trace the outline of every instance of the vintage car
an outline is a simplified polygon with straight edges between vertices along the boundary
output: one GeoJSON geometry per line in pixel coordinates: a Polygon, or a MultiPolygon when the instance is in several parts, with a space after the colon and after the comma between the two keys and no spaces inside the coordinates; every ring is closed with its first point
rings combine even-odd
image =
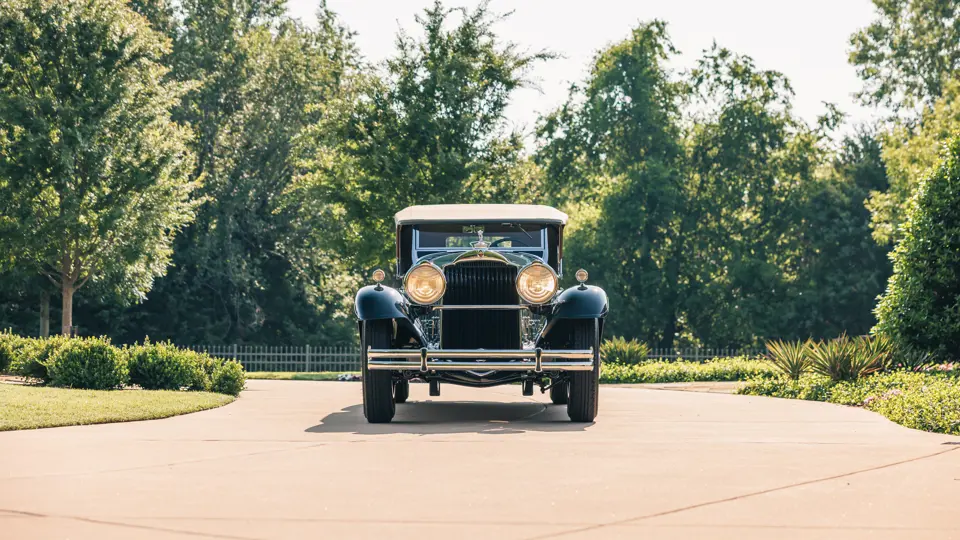
{"type": "Polygon", "coordinates": [[[411,379],[428,381],[430,396],[440,396],[441,382],[480,388],[519,382],[523,395],[532,395],[535,384],[557,404],[566,404],[569,418],[575,422],[593,422],[597,414],[600,365],[599,343],[609,302],[603,289],[586,284],[588,273],[581,269],[575,273],[579,285],[562,291],[559,286],[563,271],[563,232],[568,215],[551,207],[534,205],[473,204],[412,206],[396,213],[396,277],[402,285],[398,290],[384,285],[385,272],[377,268],[373,273],[374,284],[363,287],[356,295],[355,309],[359,319],[362,354],[363,411],[369,423],[391,422],[398,404],[407,401],[411,379]]]}

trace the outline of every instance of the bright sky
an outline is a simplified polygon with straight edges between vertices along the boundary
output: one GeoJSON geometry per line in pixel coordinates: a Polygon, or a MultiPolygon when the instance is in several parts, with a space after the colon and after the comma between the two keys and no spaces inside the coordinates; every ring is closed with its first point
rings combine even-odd
{"type": "MultiPolygon", "coordinates": [[[[531,51],[550,50],[564,57],[540,64],[530,75],[540,88],[518,91],[508,111],[509,121],[529,134],[538,115],[556,107],[565,100],[569,83],[584,79],[591,59],[598,50],[625,37],[638,22],[658,18],[666,21],[671,39],[682,56],[671,66],[679,71],[691,67],[704,49],[716,41],[719,45],[753,58],[759,68],[782,71],[790,80],[795,91],[794,108],[799,115],[811,123],[824,111],[823,102],[836,103],[848,116],[848,125],[874,118],[874,113],[857,105],[852,95],[861,85],[852,66],[847,63],[849,35],[873,20],[873,6],[870,0],[808,0],[787,2],[766,0],[492,0],[492,11],[514,13],[495,28],[501,37],[531,51]]],[[[356,41],[366,60],[378,62],[393,54],[395,33],[401,28],[416,32],[415,14],[432,4],[432,0],[328,0],[328,5],[356,35],[356,41]]],[[[319,0],[288,0],[291,13],[305,21],[311,21],[319,0]]],[[[474,7],[477,0],[446,0],[444,5],[474,7]]]]}

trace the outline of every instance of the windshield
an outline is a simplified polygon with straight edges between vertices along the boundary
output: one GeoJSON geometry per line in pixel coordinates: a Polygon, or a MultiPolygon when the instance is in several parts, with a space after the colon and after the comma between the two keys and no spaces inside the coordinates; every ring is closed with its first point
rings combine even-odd
{"type": "Polygon", "coordinates": [[[532,249],[539,250],[543,248],[543,226],[534,224],[505,223],[501,224],[467,225],[461,224],[450,224],[422,225],[418,226],[418,248],[423,249],[470,249],[472,243],[478,242],[481,236],[491,249],[502,248],[508,248],[528,250],[532,249]]]}

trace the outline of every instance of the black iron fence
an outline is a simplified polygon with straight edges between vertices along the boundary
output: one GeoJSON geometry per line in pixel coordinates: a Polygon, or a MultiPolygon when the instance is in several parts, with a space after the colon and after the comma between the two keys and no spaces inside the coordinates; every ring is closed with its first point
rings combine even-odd
{"type": "MultiPolygon", "coordinates": [[[[360,370],[360,348],[356,346],[338,346],[320,347],[307,345],[301,346],[259,346],[235,345],[190,345],[185,347],[195,351],[205,352],[213,356],[237,360],[249,371],[308,372],[330,371],[339,372],[354,372],[360,370]]],[[[756,356],[765,352],[757,349],[672,348],[669,349],[651,349],[648,358],[663,360],[680,360],[701,362],[715,358],[743,356],[756,356]]]]}

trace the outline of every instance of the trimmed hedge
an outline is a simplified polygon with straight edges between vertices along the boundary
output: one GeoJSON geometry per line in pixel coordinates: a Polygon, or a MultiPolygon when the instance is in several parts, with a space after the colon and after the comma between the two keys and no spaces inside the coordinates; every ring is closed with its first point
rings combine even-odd
{"type": "Polygon", "coordinates": [[[210,388],[213,392],[237,396],[243,390],[245,383],[245,373],[243,367],[237,362],[232,360],[224,362],[213,371],[210,388]]]}
{"type": "MultiPolygon", "coordinates": [[[[152,344],[148,342],[142,345],[136,345],[127,349],[129,368],[129,382],[148,390],[179,390],[184,387],[191,387],[199,380],[203,380],[203,370],[189,353],[193,352],[179,349],[168,343],[162,343],[152,344]]],[[[207,386],[201,383],[198,390],[205,390],[207,386]]]]}
{"type": "Polygon", "coordinates": [[[653,361],[635,365],[604,362],[601,369],[601,383],[659,383],[709,381],[741,381],[751,379],[776,377],[776,371],[769,362],[748,357],[735,357],[731,358],[719,358],[703,362],[681,361],[653,361]]]}
{"type": "Polygon", "coordinates": [[[44,339],[28,338],[5,333],[0,335],[0,362],[10,361],[9,372],[43,384],[65,387],[91,389],[111,389],[131,385],[151,390],[171,390],[212,391],[235,396],[242,391],[246,379],[243,367],[235,361],[225,361],[205,354],[179,348],[169,343],[147,343],[121,348],[114,347],[107,338],[66,338],[59,335],[44,339]]]}
{"type": "Polygon", "coordinates": [[[0,373],[7,373],[10,368],[13,361],[16,349],[19,348],[20,337],[7,332],[0,332],[0,373]]]}
{"type": "Polygon", "coordinates": [[[83,389],[104,390],[121,388],[128,380],[128,371],[126,359],[120,350],[110,344],[107,338],[89,338],[87,339],[72,339],[57,351],[48,365],[50,381],[53,386],[83,389]]]}
{"type": "Polygon", "coordinates": [[[48,369],[50,363],[62,347],[67,344],[68,338],[58,335],[43,339],[19,338],[14,344],[14,352],[9,371],[13,374],[45,384],[50,383],[50,375],[48,369]]]}

